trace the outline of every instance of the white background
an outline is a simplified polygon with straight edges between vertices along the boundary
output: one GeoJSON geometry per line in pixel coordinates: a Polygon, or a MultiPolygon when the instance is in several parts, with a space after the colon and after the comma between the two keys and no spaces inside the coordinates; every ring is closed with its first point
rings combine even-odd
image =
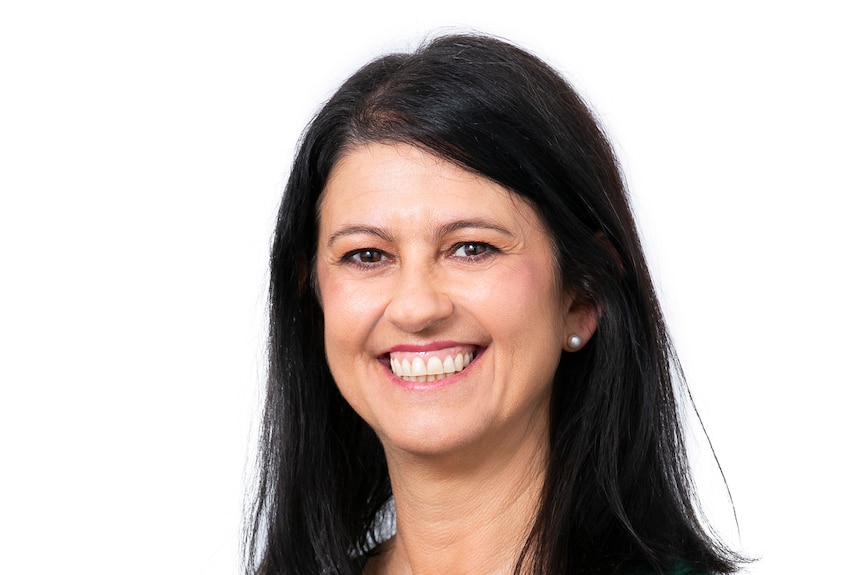
{"type": "MultiPolygon", "coordinates": [[[[843,2],[668,3],[574,2],[566,10],[538,0],[507,8],[496,2],[354,2],[348,7],[326,2],[281,3],[164,1],[5,2],[0,16],[0,573],[236,574],[242,501],[263,375],[266,269],[269,235],[297,137],[315,109],[349,73],[376,54],[414,47],[430,31],[472,28],[507,37],[546,58],[581,90],[609,129],[624,164],[648,253],[690,383],[736,502],[738,534],[720,490],[706,485],[705,502],[730,540],[761,559],[749,572],[763,574],[850,572],[858,566],[859,461],[860,235],[860,17],[843,2]]],[[[701,442],[698,470],[715,483],[701,442]]]]}

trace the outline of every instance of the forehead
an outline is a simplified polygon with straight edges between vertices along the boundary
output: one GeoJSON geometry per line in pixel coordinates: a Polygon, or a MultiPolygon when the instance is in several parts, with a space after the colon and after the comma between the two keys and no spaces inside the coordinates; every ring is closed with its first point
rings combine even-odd
{"type": "Polygon", "coordinates": [[[345,217],[359,217],[372,220],[396,217],[401,220],[412,217],[429,220],[459,212],[476,217],[489,217],[536,224],[539,218],[533,209],[516,194],[493,181],[420,149],[406,144],[367,143],[351,148],[336,164],[331,173],[319,202],[318,216],[322,226],[345,217]]]}

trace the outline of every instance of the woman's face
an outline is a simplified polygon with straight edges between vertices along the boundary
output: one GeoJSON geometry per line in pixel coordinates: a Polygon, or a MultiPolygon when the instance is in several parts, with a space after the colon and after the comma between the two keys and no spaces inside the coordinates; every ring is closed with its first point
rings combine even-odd
{"type": "Polygon", "coordinates": [[[321,202],[316,268],[325,323],[325,348],[330,369],[343,396],[379,436],[388,453],[439,454],[546,439],[551,383],[567,336],[576,332],[586,341],[594,326],[591,313],[578,309],[558,286],[550,238],[534,210],[517,196],[491,181],[408,145],[367,144],[349,151],[333,169],[321,202]]]}

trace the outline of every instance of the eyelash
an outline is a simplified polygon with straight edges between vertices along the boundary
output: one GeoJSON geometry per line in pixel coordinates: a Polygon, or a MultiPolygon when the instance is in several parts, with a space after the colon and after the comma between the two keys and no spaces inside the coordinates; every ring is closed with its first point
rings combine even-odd
{"type": "MultiPolygon", "coordinates": [[[[485,242],[470,241],[457,243],[449,250],[449,254],[456,258],[470,262],[480,261],[490,256],[498,251],[494,246],[485,242]],[[470,254],[466,253],[468,247],[475,251],[479,249],[479,253],[470,254]],[[461,250],[465,251],[464,255],[454,255],[461,250]]],[[[363,269],[373,269],[383,264],[385,259],[390,258],[389,254],[377,249],[371,248],[362,248],[357,250],[353,250],[345,254],[341,259],[342,263],[348,264],[363,269]],[[362,258],[367,256],[375,260],[373,261],[362,261],[362,258]]]]}
{"type": "Polygon", "coordinates": [[[381,251],[373,248],[363,248],[349,252],[342,257],[342,262],[364,269],[370,269],[379,266],[384,258],[388,257],[388,255],[381,251]],[[362,261],[362,257],[368,255],[375,256],[375,261],[362,261]]]}
{"type": "Polygon", "coordinates": [[[493,246],[484,242],[462,242],[454,246],[450,251],[453,255],[464,248],[466,254],[457,257],[465,259],[469,261],[477,261],[485,258],[496,252],[498,250],[493,246]],[[478,254],[467,254],[465,249],[469,246],[482,249],[478,254]]]}

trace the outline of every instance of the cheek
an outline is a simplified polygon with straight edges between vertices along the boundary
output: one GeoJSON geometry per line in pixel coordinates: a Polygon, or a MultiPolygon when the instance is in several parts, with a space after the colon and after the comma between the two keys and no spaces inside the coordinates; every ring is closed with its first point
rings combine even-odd
{"type": "MultiPolygon", "coordinates": [[[[332,364],[337,358],[355,355],[363,346],[375,322],[374,318],[378,308],[380,290],[370,289],[355,282],[347,281],[329,274],[324,270],[319,270],[319,294],[324,317],[324,333],[327,356],[332,364]]],[[[335,376],[335,365],[332,372],[335,376]]]]}
{"type": "Polygon", "coordinates": [[[487,317],[500,327],[528,338],[535,338],[541,332],[547,337],[556,338],[562,327],[561,299],[557,289],[553,273],[544,265],[521,261],[519,265],[507,266],[492,277],[484,278],[473,291],[475,301],[480,302],[487,317]]]}
{"type": "Polygon", "coordinates": [[[359,338],[357,330],[359,324],[351,310],[356,307],[354,298],[350,296],[345,286],[336,281],[324,271],[319,270],[318,281],[320,302],[324,318],[324,347],[326,359],[331,373],[342,394],[350,403],[351,390],[344,387],[344,382],[352,381],[356,378],[351,377],[351,358],[354,354],[359,338]]]}

